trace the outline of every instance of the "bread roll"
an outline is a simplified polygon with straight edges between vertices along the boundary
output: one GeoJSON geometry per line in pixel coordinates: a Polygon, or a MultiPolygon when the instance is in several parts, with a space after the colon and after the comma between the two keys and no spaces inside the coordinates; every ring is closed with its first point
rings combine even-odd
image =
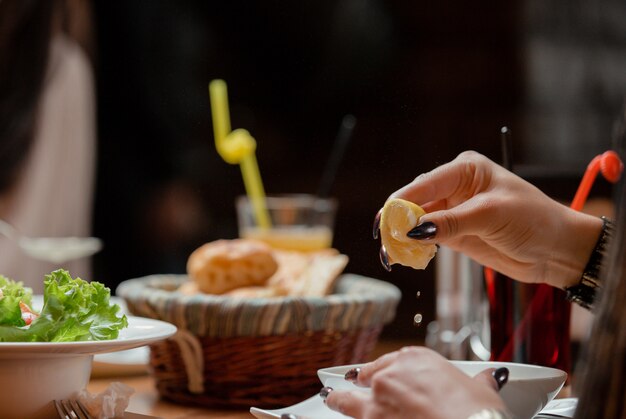
{"type": "Polygon", "coordinates": [[[278,265],[272,254],[272,249],[263,242],[245,239],[235,239],[233,240],[219,240],[208,243],[195,250],[190,256],[187,263],[187,272],[189,277],[196,282],[200,291],[213,294],[223,294],[235,288],[264,285],[268,279],[276,272],[278,265]]]}
{"type": "Polygon", "coordinates": [[[278,270],[267,282],[268,286],[276,290],[277,295],[284,295],[305,297],[310,296],[321,297],[331,293],[339,276],[348,263],[348,256],[341,254],[335,249],[326,249],[320,251],[303,253],[303,252],[275,250],[274,254],[279,266],[278,270]]]}

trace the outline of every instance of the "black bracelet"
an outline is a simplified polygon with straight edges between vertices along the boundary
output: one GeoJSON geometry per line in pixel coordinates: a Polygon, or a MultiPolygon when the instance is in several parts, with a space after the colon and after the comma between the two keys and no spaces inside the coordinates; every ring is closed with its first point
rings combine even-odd
{"type": "Polygon", "coordinates": [[[597,289],[602,286],[599,276],[602,265],[607,249],[607,244],[613,235],[614,223],[602,215],[603,224],[602,231],[583,273],[580,283],[574,286],[566,288],[566,299],[588,309],[592,309],[594,304],[597,289]]]}

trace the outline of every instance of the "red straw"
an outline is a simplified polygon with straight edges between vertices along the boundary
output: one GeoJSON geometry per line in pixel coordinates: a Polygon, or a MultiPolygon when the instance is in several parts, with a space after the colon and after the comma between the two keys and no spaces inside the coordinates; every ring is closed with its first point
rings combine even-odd
{"type": "MultiPolygon", "coordinates": [[[[616,152],[610,150],[597,156],[589,163],[570,207],[578,212],[583,208],[597,174],[601,172],[605,179],[612,183],[616,183],[619,179],[623,170],[624,166],[616,152]]],[[[502,352],[497,358],[499,361],[511,359],[513,350],[514,342],[520,340],[525,335],[530,319],[536,317],[540,312],[547,301],[552,290],[550,287],[539,287],[531,303],[530,308],[525,314],[513,335],[502,352]]],[[[494,282],[494,273],[490,272],[492,268],[485,268],[486,281],[494,282]]]]}
{"type": "Polygon", "coordinates": [[[581,211],[590,191],[594,181],[597,176],[598,172],[602,172],[605,179],[612,183],[616,183],[619,179],[624,167],[624,166],[616,152],[609,150],[602,154],[597,156],[589,163],[573,200],[571,204],[571,208],[577,211],[581,211]]]}

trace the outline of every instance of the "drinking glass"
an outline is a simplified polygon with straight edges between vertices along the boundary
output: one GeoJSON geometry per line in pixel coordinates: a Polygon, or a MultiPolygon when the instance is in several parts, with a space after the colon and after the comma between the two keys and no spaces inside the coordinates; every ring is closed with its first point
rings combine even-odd
{"type": "Polygon", "coordinates": [[[330,248],[332,244],[334,223],[337,206],[336,200],[332,198],[321,198],[313,195],[303,194],[287,194],[283,195],[266,196],[265,202],[270,221],[270,227],[259,226],[256,222],[255,212],[250,200],[247,196],[241,196],[236,199],[236,206],[238,219],[239,237],[261,240],[276,248],[301,251],[313,251],[330,248]]]}
{"type": "Polygon", "coordinates": [[[532,284],[520,283],[494,271],[490,274],[486,271],[486,290],[490,303],[491,359],[495,361],[507,361],[533,364],[556,368],[569,372],[571,365],[570,337],[569,332],[571,305],[565,298],[565,292],[545,284],[532,284]]]}

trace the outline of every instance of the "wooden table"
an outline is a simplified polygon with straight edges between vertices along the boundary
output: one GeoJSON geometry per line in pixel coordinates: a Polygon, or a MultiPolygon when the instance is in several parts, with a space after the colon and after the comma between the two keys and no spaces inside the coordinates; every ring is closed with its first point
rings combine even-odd
{"type": "MultiPolygon", "coordinates": [[[[105,390],[112,381],[121,382],[134,388],[135,392],[131,397],[128,412],[154,416],[166,419],[195,418],[210,419],[214,418],[233,419],[249,419],[253,418],[248,409],[227,410],[221,409],[210,409],[177,404],[161,399],[156,389],[153,378],[147,374],[128,376],[117,376],[101,378],[92,378],[87,388],[92,393],[99,393],[105,390]]],[[[410,344],[418,344],[419,342],[410,342],[406,341],[380,341],[371,357],[373,359],[383,354],[410,344]]]]}
{"type": "Polygon", "coordinates": [[[118,381],[130,386],[135,389],[135,393],[131,396],[130,403],[127,411],[167,419],[192,418],[200,418],[249,419],[253,418],[248,409],[231,410],[209,409],[178,404],[167,401],[160,398],[155,386],[154,379],[149,375],[145,374],[136,376],[103,378],[92,378],[87,388],[92,393],[99,393],[105,390],[112,381],[118,381]]]}

